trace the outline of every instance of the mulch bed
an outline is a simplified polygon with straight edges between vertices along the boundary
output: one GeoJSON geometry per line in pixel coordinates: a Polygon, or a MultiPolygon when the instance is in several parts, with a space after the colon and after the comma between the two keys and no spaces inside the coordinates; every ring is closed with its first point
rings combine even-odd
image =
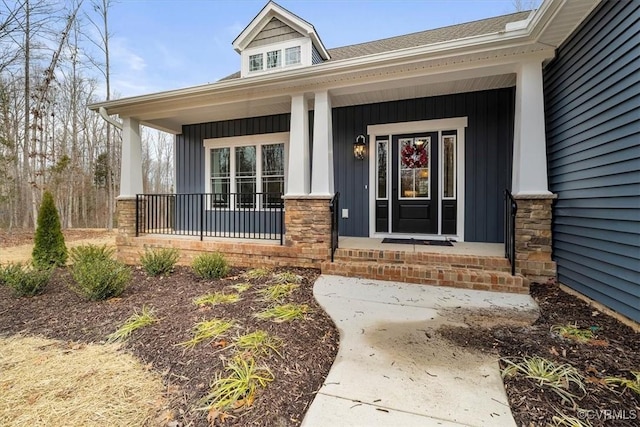
{"type": "Polygon", "coordinates": [[[255,290],[264,286],[266,279],[248,280],[242,276],[244,269],[233,269],[230,277],[222,280],[208,281],[197,278],[189,268],[179,267],[168,277],[150,278],[139,268],[135,268],[131,285],[121,297],[102,302],[87,302],[69,290],[67,285],[71,280],[69,270],[59,269],[43,294],[32,298],[13,298],[6,287],[0,287],[0,335],[31,334],[62,340],[85,342],[104,342],[106,336],[116,330],[137,308],[139,312],[143,305],[152,306],[161,320],[156,324],[136,330],[123,347],[163,375],[168,391],[168,404],[150,425],[183,426],[207,426],[206,411],[194,411],[199,401],[209,390],[210,383],[217,373],[223,373],[224,363],[235,352],[230,348],[221,348],[206,342],[188,350],[174,345],[191,339],[191,331],[195,323],[214,318],[235,319],[241,326],[230,335],[262,329],[281,338],[284,343],[280,356],[274,354],[260,358],[257,363],[269,366],[275,378],[258,396],[255,402],[247,411],[235,414],[236,418],[228,418],[224,425],[298,426],[328,372],[337,352],[339,335],[333,323],[312,297],[312,285],[320,272],[307,269],[286,269],[303,277],[303,284],[285,301],[309,305],[311,309],[305,320],[277,323],[256,318],[252,315],[271,305],[255,294],[255,290]],[[194,298],[214,291],[227,290],[229,284],[251,282],[254,288],[244,292],[242,301],[208,308],[199,308],[192,303],[194,298]]]}
{"type": "MultiPolygon", "coordinates": [[[[605,384],[604,378],[612,376],[633,379],[631,371],[640,371],[640,334],[613,318],[591,307],[583,301],[563,291],[555,284],[534,284],[531,288],[531,294],[540,306],[541,316],[532,326],[519,327],[471,328],[447,328],[442,331],[443,335],[457,344],[499,354],[500,357],[512,359],[527,356],[540,356],[559,364],[567,363],[576,368],[585,379],[586,395],[576,401],[578,408],[563,404],[559,396],[538,386],[534,381],[521,376],[505,377],[505,386],[513,414],[518,426],[543,426],[552,425],[552,418],[562,413],[590,423],[594,426],[640,426],[640,396],[629,390],[613,389],[605,384]],[[592,329],[596,334],[590,342],[580,343],[573,339],[562,337],[550,329],[556,325],[577,325],[580,329],[592,329]]],[[[582,395],[574,387],[573,392],[582,395]]]]}
{"type": "MultiPolygon", "coordinates": [[[[33,244],[35,232],[33,229],[13,229],[9,230],[5,229],[0,229],[0,248],[18,246],[20,245],[33,244]]],[[[66,242],[87,239],[98,238],[106,236],[109,232],[105,229],[64,229],[63,234],[66,242]]]]}

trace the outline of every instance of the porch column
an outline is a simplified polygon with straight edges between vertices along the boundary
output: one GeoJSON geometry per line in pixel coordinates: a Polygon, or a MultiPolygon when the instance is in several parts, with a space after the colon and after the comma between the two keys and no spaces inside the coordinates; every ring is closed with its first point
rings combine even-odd
{"type": "Polygon", "coordinates": [[[517,74],[515,109],[514,138],[512,192],[515,195],[551,195],[548,189],[546,147],[544,108],[542,66],[540,59],[520,64],[517,74]]]}
{"type": "Polygon", "coordinates": [[[139,120],[128,117],[123,119],[122,140],[121,170],[120,191],[118,198],[135,198],[136,194],[143,194],[142,165],[142,152],[139,120]]]}
{"type": "MultiPolygon", "coordinates": [[[[130,236],[135,235],[136,229],[136,195],[143,193],[142,174],[142,152],[139,121],[135,119],[128,117],[123,119],[122,137],[121,173],[120,190],[120,194],[117,198],[116,203],[116,210],[119,234],[130,236]]],[[[145,213],[138,212],[143,218],[145,213]]]]}
{"type": "Polygon", "coordinates": [[[512,191],[518,207],[515,222],[515,232],[516,272],[530,280],[543,283],[556,276],[556,264],[552,259],[552,204],[555,197],[548,188],[542,65],[542,59],[521,63],[517,71],[515,115],[512,191]]]}
{"type": "Polygon", "coordinates": [[[309,128],[307,99],[303,94],[292,96],[291,107],[291,116],[287,182],[286,195],[290,196],[309,195],[310,171],[309,144],[309,128]]]}
{"type": "Polygon", "coordinates": [[[311,187],[311,194],[315,196],[333,196],[334,192],[333,159],[332,115],[331,100],[329,93],[326,91],[315,93],[313,145],[313,161],[311,187]]]}

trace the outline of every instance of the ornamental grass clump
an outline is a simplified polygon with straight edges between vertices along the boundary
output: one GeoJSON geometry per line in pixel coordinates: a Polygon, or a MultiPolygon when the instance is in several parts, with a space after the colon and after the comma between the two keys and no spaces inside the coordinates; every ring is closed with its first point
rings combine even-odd
{"type": "Polygon", "coordinates": [[[65,265],[68,255],[63,236],[59,217],[52,194],[45,190],[38,214],[36,231],[34,241],[34,247],[32,252],[33,262],[34,266],[38,267],[47,268],[51,266],[61,266],[65,265]]]}
{"type": "Polygon", "coordinates": [[[121,327],[107,337],[107,342],[112,343],[126,340],[133,332],[139,329],[152,324],[158,321],[154,313],[154,309],[144,306],[139,314],[136,310],[124,323],[121,327]]]}
{"type": "Polygon", "coordinates": [[[192,348],[206,340],[214,340],[222,337],[228,330],[234,326],[234,322],[221,319],[213,319],[200,322],[194,325],[192,332],[193,337],[189,340],[176,345],[191,348],[192,348]]]}
{"type": "Polygon", "coordinates": [[[214,306],[220,304],[227,304],[234,303],[241,300],[240,294],[235,293],[227,294],[220,292],[214,292],[214,293],[203,295],[198,297],[193,300],[194,304],[198,306],[202,306],[209,305],[214,306]]]}
{"type": "Polygon", "coordinates": [[[263,299],[267,301],[281,301],[285,298],[291,295],[299,286],[298,284],[288,283],[281,284],[276,284],[260,290],[257,292],[262,295],[263,299]]]}
{"type": "Polygon", "coordinates": [[[19,297],[28,296],[32,296],[40,294],[44,291],[50,279],[52,272],[52,268],[46,268],[42,267],[38,268],[31,265],[24,265],[20,263],[11,263],[0,270],[0,282],[11,288],[15,296],[19,297]]]}
{"type": "Polygon", "coordinates": [[[131,271],[127,266],[120,262],[109,258],[104,259],[96,258],[74,263],[71,270],[74,281],[70,286],[72,290],[82,297],[89,300],[104,300],[110,298],[119,296],[125,290],[129,283],[131,278],[131,271]]]}
{"type": "Polygon", "coordinates": [[[266,268],[255,268],[250,270],[243,274],[249,279],[261,279],[267,277],[271,275],[271,270],[266,268]]]}
{"type": "Polygon", "coordinates": [[[634,377],[634,379],[630,379],[618,377],[608,377],[604,379],[607,384],[610,384],[615,386],[619,386],[623,388],[623,392],[628,389],[636,394],[640,396],[640,371],[631,371],[631,373],[634,377]]]}
{"type": "Polygon", "coordinates": [[[250,407],[253,403],[256,397],[256,393],[259,388],[266,388],[267,385],[274,380],[274,376],[268,367],[262,367],[256,366],[256,360],[252,357],[245,357],[238,355],[229,361],[225,369],[230,374],[227,376],[217,375],[215,380],[212,384],[210,393],[201,400],[202,404],[206,406],[200,409],[209,410],[209,417],[214,419],[221,415],[230,411],[234,411],[250,407]]]}
{"type": "Polygon", "coordinates": [[[200,255],[195,258],[192,264],[192,268],[195,274],[200,277],[208,280],[221,278],[227,276],[230,270],[228,263],[222,254],[217,252],[213,253],[205,253],[200,255]]]}
{"type": "Polygon", "coordinates": [[[253,286],[249,283],[243,282],[245,283],[238,283],[228,286],[233,289],[239,293],[242,293],[246,291],[252,287],[253,286]]]}
{"type": "Polygon", "coordinates": [[[587,343],[594,338],[594,332],[590,329],[581,329],[576,326],[578,325],[556,325],[551,328],[551,331],[555,333],[564,338],[572,339],[579,342],[583,343],[587,343]]]}
{"type": "Polygon", "coordinates": [[[140,261],[144,269],[148,275],[152,276],[169,275],[173,270],[179,258],[179,251],[174,248],[167,248],[153,249],[145,248],[145,253],[141,256],[140,261]]]}
{"type": "Polygon", "coordinates": [[[575,407],[575,398],[581,398],[571,391],[572,385],[580,391],[583,397],[586,393],[582,375],[572,366],[568,364],[557,365],[553,362],[544,358],[534,356],[532,357],[525,357],[516,362],[505,358],[501,359],[506,366],[502,372],[502,377],[521,375],[532,380],[538,387],[552,391],[558,395],[565,403],[569,403],[575,407]]]}
{"type": "Polygon", "coordinates": [[[277,323],[299,319],[303,319],[308,311],[308,305],[304,304],[286,304],[272,307],[256,314],[255,316],[262,319],[269,319],[277,323]]]}
{"type": "Polygon", "coordinates": [[[248,352],[253,355],[258,356],[267,355],[271,350],[282,357],[281,353],[277,350],[283,345],[283,341],[279,338],[274,336],[263,330],[256,330],[258,331],[238,336],[235,341],[234,345],[241,351],[248,352]]]}
{"type": "Polygon", "coordinates": [[[288,271],[277,273],[272,276],[271,282],[278,284],[284,284],[291,283],[298,284],[302,282],[302,276],[296,274],[288,271]]]}

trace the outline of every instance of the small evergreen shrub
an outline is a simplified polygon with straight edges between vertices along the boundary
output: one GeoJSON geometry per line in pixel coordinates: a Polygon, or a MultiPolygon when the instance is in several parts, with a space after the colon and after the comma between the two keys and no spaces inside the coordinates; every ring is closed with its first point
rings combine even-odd
{"type": "Polygon", "coordinates": [[[197,256],[192,263],[192,268],[195,274],[204,279],[216,279],[224,277],[229,273],[230,268],[226,260],[222,254],[217,252],[215,253],[207,253],[197,256]]]}
{"type": "Polygon", "coordinates": [[[97,260],[111,259],[115,251],[115,249],[106,245],[99,246],[99,245],[88,244],[84,245],[81,245],[70,249],[69,254],[70,259],[73,264],[90,261],[97,260]]]}
{"type": "Polygon", "coordinates": [[[60,266],[64,265],[68,256],[61,228],[59,216],[52,195],[49,191],[44,191],[43,198],[38,214],[37,225],[32,254],[34,265],[39,267],[60,266]]]}
{"type": "Polygon", "coordinates": [[[34,296],[43,292],[51,276],[52,269],[48,268],[37,268],[17,263],[15,264],[10,264],[3,268],[0,273],[0,282],[10,287],[15,295],[19,297],[26,296],[34,296]]]}
{"type": "Polygon", "coordinates": [[[71,286],[72,290],[82,297],[91,300],[103,300],[118,296],[125,290],[131,278],[131,272],[129,268],[121,262],[108,258],[97,258],[74,263],[71,269],[73,278],[75,282],[71,286]]]}
{"type": "Polygon", "coordinates": [[[154,249],[145,248],[145,252],[141,257],[140,262],[145,270],[150,276],[167,275],[171,273],[179,258],[179,252],[176,248],[154,249]]]}

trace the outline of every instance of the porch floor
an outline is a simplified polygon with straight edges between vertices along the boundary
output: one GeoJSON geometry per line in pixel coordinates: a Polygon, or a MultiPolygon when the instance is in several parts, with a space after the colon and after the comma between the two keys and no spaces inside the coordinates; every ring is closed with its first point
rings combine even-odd
{"type": "Polygon", "coordinates": [[[462,242],[452,242],[454,246],[438,246],[382,243],[383,238],[369,238],[361,237],[339,236],[339,248],[344,249],[377,250],[411,252],[420,252],[457,255],[469,255],[495,257],[504,257],[504,243],[462,242]]]}

